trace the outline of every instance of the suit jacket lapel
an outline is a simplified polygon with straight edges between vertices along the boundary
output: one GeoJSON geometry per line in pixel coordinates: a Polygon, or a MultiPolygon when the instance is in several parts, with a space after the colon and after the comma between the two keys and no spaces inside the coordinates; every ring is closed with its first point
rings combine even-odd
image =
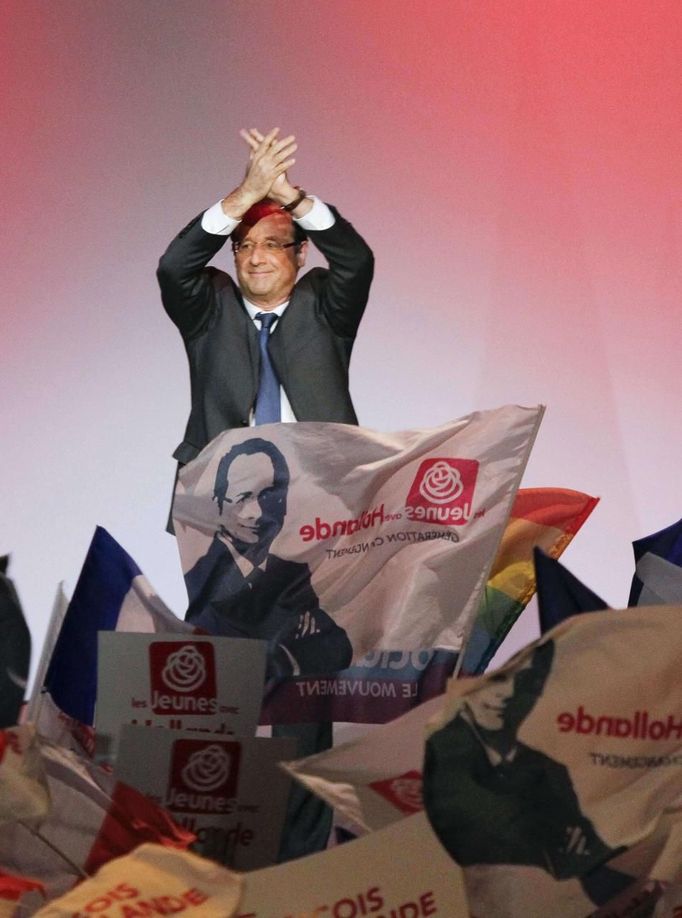
{"type": "Polygon", "coordinates": [[[260,356],[258,342],[258,331],[253,321],[247,311],[240,292],[237,287],[237,296],[239,304],[239,310],[241,327],[240,331],[247,341],[247,348],[254,393],[257,392],[260,366],[260,356]]]}
{"type": "Polygon", "coordinates": [[[291,354],[295,352],[298,344],[305,346],[307,328],[314,306],[312,294],[308,287],[299,283],[294,288],[288,305],[283,315],[276,324],[270,338],[270,353],[274,364],[280,378],[286,378],[286,372],[287,362],[291,354]]]}

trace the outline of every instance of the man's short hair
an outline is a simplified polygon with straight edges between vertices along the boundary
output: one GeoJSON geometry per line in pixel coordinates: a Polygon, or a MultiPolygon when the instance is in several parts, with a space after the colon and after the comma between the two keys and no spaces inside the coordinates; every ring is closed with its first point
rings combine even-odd
{"type": "Polygon", "coordinates": [[[273,214],[285,214],[291,220],[294,236],[294,241],[299,245],[307,240],[307,235],[297,222],[293,220],[289,214],[282,210],[281,206],[273,200],[269,198],[265,198],[255,203],[243,216],[239,224],[232,233],[231,237],[233,244],[240,241],[258,221],[273,214]]]}
{"type": "Polygon", "coordinates": [[[264,453],[269,457],[273,465],[274,475],[271,491],[270,509],[276,511],[278,518],[283,519],[286,513],[286,501],[290,478],[288,466],[284,456],[278,448],[271,442],[259,437],[254,437],[232,447],[220,460],[216,474],[213,497],[217,502],[221,515],[227,489],[229,477],[229,469],[232,463],[238,456],[264,453]]]}

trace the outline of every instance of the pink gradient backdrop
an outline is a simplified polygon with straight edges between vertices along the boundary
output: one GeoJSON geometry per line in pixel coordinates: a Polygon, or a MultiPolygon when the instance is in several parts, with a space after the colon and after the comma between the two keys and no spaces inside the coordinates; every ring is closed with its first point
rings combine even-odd
{"type": "MultiPolygon", "coordinates": [[[[154,276],[155,262],[174,232],[235,185],[244,165],[238,127],[279,125],[300,140],[295,180],[334,203],[362,230],[377,255],[377,277],[352,366],[352,388],[363,425],[387,430],[430,425],[502,402],[546,403],[549,409],[524,483],[576,487],[603,499],[564,561],[611,604],[625,604],[632,567],[630,541],[682,516],[679,350],[682,322],[682,6],[676,1],[445,0],[420,4],[390,0],[263,0],[253,4],[207,0],[18,0],[1,4],[0,69],[4,115],[0,145],[4,170],[2,379],[3,485],[0,550],[13,552],[13,571],[39,648],[56,584],[62,578],[71,592],[93,527],[100,522],[131,552],[165,600],[181,614],[184,596],[174,541],[162,532],[173,472],[170,454],[181,435],[188,404],[188,380],[180,339],[161,311],[154,276]]],[[[530,613],[515,634],[517,643],[534,635],[530,613]]]]}

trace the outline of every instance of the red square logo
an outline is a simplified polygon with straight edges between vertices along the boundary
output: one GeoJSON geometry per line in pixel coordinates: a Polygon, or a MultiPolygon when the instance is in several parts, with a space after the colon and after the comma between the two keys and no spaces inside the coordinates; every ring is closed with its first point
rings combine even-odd
{"type": "Polygon", "coordinates": [[[173,743],[168,787],[164,805],[175,812],[213,814],[228,814],[235,811],[241,751],[240,743],[220,740],[179,739],[173,743]]]}
{"type": "Polygon", "coordinates": [[[210,642],[189,640],[182,642],[153,642],[149,648],[151,695],[151,707],[155,714],[174,716],[183,715],[208,715],[216,713],[218,709],[214,649],[210,642]]]}
{"type": "Polygon", "coordinates": [[[409,519],[443,525],[464,525],[472,516],[473,497],[479,466],[478,460],[444,458],[432,458],[423,461],[420,465],[406,500],[406,514],[409,519]]]}
{"type": "Polygon", "coordinates": [[[414,770],[395,777],[370,783],[368,786],[402,812],[408,814],[419,812],[423,809],[422,784],[422,776],[420,772],[414,770]]]}

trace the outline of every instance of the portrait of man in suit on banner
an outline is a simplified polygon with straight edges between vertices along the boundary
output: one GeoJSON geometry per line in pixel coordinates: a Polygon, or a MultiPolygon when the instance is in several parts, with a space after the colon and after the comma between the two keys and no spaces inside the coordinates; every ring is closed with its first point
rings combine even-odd
{"type": "Polygon", "coordinates": [[[466,697],[465,705],[455,717],[427,740],[424,770],[424,800],[429,819],[445,848],[460,865],[498,864],[538,866],[558,880],[577,877],[593,903],[604,904],[632,883],[634,879],[604,864],[623,850],[610,848],[599,835],[590,819],[583,812],[568,769],[564,764],[519,740],[518,732],[543,692],[555,652],[553,640],[538,646],[525,665],[514,672],[494,673],[486,684],[466,697]]]}
{"type": "Polygon", "coordinates": [[[308,564],[283,559],[271,552],[272,543],[282,528],[286,514],[290,474],[284,455],[274,444],[261,437],[254,437],[232,447],[221,459],[216,470],[213,498],[218,504],[220,523],[207,552],[185,575],[189,599],[187,620],[213,634],[266,640],[268,644],[268,678],[337,671],[349,666],[353,649],[346,634],[320,607],[318,597],[312,586],[308,564]]]}

